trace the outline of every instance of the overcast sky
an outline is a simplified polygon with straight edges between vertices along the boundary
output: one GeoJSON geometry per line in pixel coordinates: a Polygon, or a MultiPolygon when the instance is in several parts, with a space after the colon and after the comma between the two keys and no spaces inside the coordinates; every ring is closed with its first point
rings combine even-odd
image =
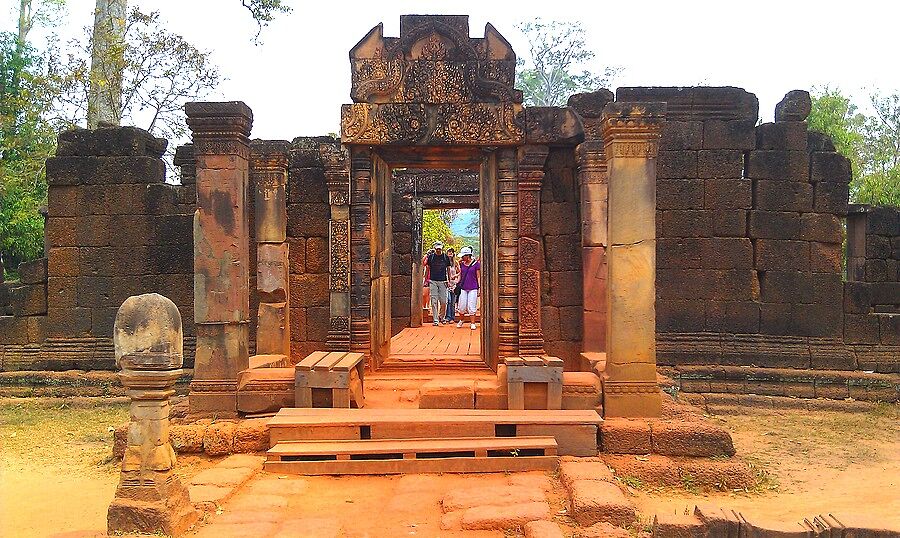
{"type": "MultiPolygon", "coordinates": [[[[339,105],[349,101],[350,74],[348,54],[350,48],[380,21],[384,23],[386,36],[399,36],[399,15],[409,13],[470,14],[470,34],[481,37],[486,21],[495,25],[521,56],[528,50],[513,24],[536,17],[583,22],[589,45],[597,54],[597,65],[615,65],[624,68],[613,86],[731,85],[745,88],[759,97],[761,119],[771,121],[775,105],[787,91],[827,84],[839,87],[863,106],[872,90],[900,92],[900,71],[897,67],[897,3],[892,1],[814,2],[785,0],[777,1],[631,2],[431,1],[315,1],[285,0],[295,11],[279,18],[263,30],[261,46],[252,44],[257,26],[238,0],[130,0],[129,4],[147,11],[158,9],[170,30],[183,35],[198,47],[212,51],[212,59],[227,78],[213,99],[242,100],[254,110],[253,138],[283,139],[339,131],[339,105]]],[[[65,37],[92,23],[93,0],[68,0],[66,25],[58,30],[65,37]]],[[[14,30],[16,1],[3,0],[11,17],[3,17],[2,29],[14,30]]]]}

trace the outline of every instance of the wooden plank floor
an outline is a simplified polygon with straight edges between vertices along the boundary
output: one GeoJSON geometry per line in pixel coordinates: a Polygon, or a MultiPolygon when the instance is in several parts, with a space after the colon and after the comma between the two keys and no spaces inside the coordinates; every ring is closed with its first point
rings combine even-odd
{"type": "Polygon", "coordinates": [[[474,331],[466,323],[459,329],[455,323],[440,326],[426,325],[416,328],[405,328],[391,339],[391,356],[383,366],[444,365],[454,365],[479,367],[485,365],[481,357],[480,336],[480,323],[474,331]]]}

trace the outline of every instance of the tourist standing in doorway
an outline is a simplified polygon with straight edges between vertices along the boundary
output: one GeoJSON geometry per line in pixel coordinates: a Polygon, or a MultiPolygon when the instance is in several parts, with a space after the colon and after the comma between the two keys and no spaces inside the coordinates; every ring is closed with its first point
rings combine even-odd
{"type": "Polygon", "coordinates": [[[481,264],[479,260],[474,260],[471,247],[466,246],[461,249],[460,253],[461,257],[460,266],[460,280],[458,285],[460,288],[457,310],[461,317],[456,327],[461,328],[465,320],[464,316],[467,314],[470,316],[470,329],[476,330],[475,317],[478,306],[479,285],[481,264]]]}
{"type": "Polygon", "coordinates": [[[428,284],[433,320],[433,325],[437,326],[444,323],[444,318],[448,297],[448,269],[451,264],[450,259],[443,250],[443,244],[439,242],[435,242],[433,246],[434,252],[427,255],[422,263],[427,267],[428,275],[428,284]]]}
{"type": "Polygon", "coordinates": [[[450,259],[451,263],[448,269],[448,297],[445,321],[449,323],[455,322],[455,313],[456,299],[458,296],[456,289],[459,281],[459,265],[455,258],[455,252],[453,247],[447,248],[447,254],[450,259]]]}

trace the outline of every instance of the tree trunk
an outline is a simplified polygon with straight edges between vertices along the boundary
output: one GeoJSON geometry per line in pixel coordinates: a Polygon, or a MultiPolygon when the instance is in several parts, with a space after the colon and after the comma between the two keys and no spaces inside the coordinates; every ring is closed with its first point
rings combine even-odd
{"type": "Polygon", "coordinates": [[[31,28],[31,0],[20,0],[20,5],[18,23],[18,47],[20,51],[23,48],[26,41],[27,35],[31,28]]]}
{"type": "Polygon", "coordinates": [[[93,30],[93,36],[91,60],[90,85],[88,93],[88,110],[87,121],[89,129],[96,129],[101,122],[115,125],[119,125],[122,113],[122,81],[124,65],[124,40],[127,0],[96,0],[95,19],[93,30]]]}

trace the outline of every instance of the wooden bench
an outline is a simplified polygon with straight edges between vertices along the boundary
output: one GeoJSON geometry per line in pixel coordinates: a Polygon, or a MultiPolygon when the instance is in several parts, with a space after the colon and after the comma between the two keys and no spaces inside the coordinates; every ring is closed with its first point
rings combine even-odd
{"type": "Polygon", "coordinates": [[[321,407],[350,408],[352,400],[359,409],[364,406],[364,388],[363,383],[364,371],[363,354],[346,352],[313,352],[295,366],[295,407],[321,407]]]}
{"type": "Polygon", "coordinates": [[[563,361],[557,357],[543,356],[524,356],[505,358],[508,393],[508,409],[525,410],[525,384],[546,384],[546,409],[553,410],[562,409],[562,385],[563,361]]]}

